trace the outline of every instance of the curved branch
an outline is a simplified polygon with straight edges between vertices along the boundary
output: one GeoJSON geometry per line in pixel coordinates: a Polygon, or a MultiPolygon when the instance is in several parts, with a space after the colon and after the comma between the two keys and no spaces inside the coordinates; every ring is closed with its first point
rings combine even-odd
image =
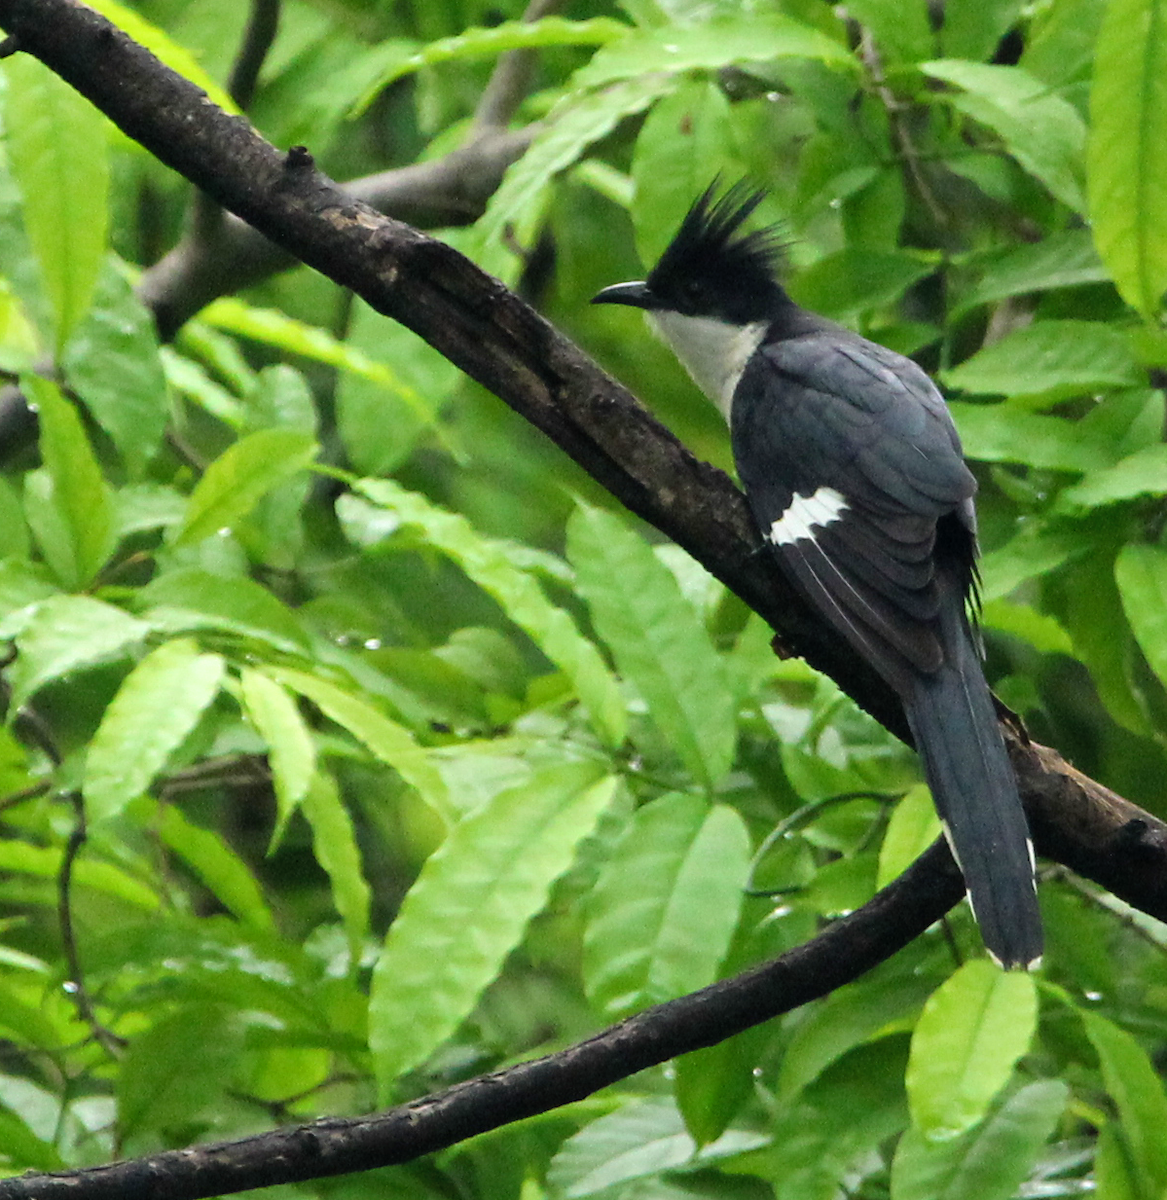
{"type": "Polygon", "coordinates": [[[509,1123],[576,1101],[636,1072],[710,1045],[824,995],[852,981],[899,950],[943,916],[963,895],[963,883],[945,843],[938,841],[905,873],[866,904],[807,943],[751,971],[638,1014],[561,1052],[467,1081],[372,1117],[321,1120],[232,1142],[166,1152],[88,1169],[0,1180],[0,1200],[188,1200],[400,1164],[509,1123]]]}
{"type": "MultiPolygon", "coordinates": [[[[451,248],[378,213],[318,174],[303,148],[281,155],[242,120],[217,112],[203,94],[75,0],[0,0],[0,26],[90,99],[125,131],[273,243],[361,295],[372,307],[409,327],[539,428],[629,508],[677,541],[774,627],[785,648],[822,670],[891,730],[906,737],[902,710],[891,691],[820,624],[758,547],[743,497],[724,474],[697,460],[591,360],[518,298],[451,248]]],[[[936,848],[867,906],[805,946],[742,977],[643,1014],[558,1055],[477,1080],[371,1120],[325,1122],[224,1147],[189,1150],[66,1176],[42,1176],[0,1182],[0,1197],[99,1196],[192,1197],[404,1161],[485,1130],[562,1104],[654,1063],[713,1042],[852,980],[927,927],[960,897],[961,883],[942,848],[936,848]]],[[[1167,826],[1068,766],[1054,751],[1030,743],[1006,721],[1005,730],[1040,852],[1066,863],[1151,915],[1167,918],[1167,826]]]]}

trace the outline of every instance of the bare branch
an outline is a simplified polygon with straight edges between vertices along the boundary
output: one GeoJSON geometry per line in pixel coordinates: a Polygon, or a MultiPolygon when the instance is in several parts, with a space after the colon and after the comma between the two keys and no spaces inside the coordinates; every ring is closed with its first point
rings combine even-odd
{"type": "Polygon", "coordinates": [[[280,12],[280,0],[252,0],[248,22],[236,61],[233,66],[228,84],[228,92],[242,110],[246,111],[250,107],[261,68],[277,34],[280,12]]]}
{"type": "Polygon", "coordinates": [[[404,1163],[489,1130],[581,1099],[629,1075],[719,1041],[822,996],[855,979],[902,948],[941,917],[963,895],[963,883],[945,843],[938,841],[907,872],[863,906],[811,941],[762,966],[679,999],[648,1009],[564,1051],[469,1081],[369,1118],[329,1118],[232,1142],[166,1152],[82,1170],[0,1180],[0,1200],[188,1200],[404,1163]]]}
{"type": "MultiPolygon", "coordinates": [[[[536,59],[534,50],[515,50],[501,56],[481,97],[474,118],[475,136],[507,126],[528,90],[536,59]]],[[[561,0],[531,0],[521,20],[531,23],[553,12],[561,6],[561,0]]]]}

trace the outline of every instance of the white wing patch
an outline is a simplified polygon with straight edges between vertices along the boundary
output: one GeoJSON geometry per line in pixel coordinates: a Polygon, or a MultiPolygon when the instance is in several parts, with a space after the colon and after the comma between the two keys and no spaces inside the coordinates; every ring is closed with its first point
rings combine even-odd
{"type": "Polygon", "coordinates": [[[787,545],[803,539],[815,540],[816,531],[838,520],[848,509],[847,499],[835,489],[824,486],[819,488],[810,496],[795,494],[782,516],[773,522],[766,538],[775,545],[787,545]]]}

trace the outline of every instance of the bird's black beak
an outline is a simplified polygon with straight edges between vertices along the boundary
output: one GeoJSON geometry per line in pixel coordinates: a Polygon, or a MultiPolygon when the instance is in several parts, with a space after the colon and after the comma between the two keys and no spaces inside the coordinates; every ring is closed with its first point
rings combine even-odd
{"type": "Polygon", "coordinates": [[[618,304],[648,309],[656,307],[654,295],[643,280],[612,285],[605,288],[592,298],[591,304],[618,304]]]}

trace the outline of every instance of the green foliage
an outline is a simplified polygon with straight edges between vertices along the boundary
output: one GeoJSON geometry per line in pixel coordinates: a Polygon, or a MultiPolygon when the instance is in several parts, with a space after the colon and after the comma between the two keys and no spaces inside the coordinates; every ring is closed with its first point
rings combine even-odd
{"type": "MultiPolygon", "coordinates": [[[[0,213],[0,384],[18,383],[39,417],[35,443],[0,447],[0,626],[8,702],[0,749],[0,1170],[51,1169],[246,1133],[272,1123],[359,1112],[552,1049],[795,946],[901,872],[938,833],[914,757],[809,667],[774,656],[765,627],[687,556],[616,513],[598,488],[422,342],[304,269],[217,298],[161,349],[136,281],[184,233],[217,219],[42,66],[18,53],[4,59],[0,213]],[[63,984],[79,960],[87,1008],[63,984]],[[57,907],[68,877],[72,947],[57,907]]],[[[474,111],[501,56],[521,50],[535,72],[505,118],[532,135],[470,227],[447,235],[607,362],[703,457],[729,465],[724,427],[632,312],[587,306],[599,286],[642,275],[711,178],[766,186],[760,220],[784,222],[793,295],[918,360],[944,383],[978,480],[989,678],[1039,739],[1161,816],[1167,757],[1167,540],[1163,304],[1167,283],[1167,11],[1162,0],[856,0],[843,11],[805,0],[585,0],[527,23],[522,4],[287,3],[248,115],[279,146],[303,141],[336,179],[421,171],[475,134],[474,111]]],[[[1041,883],[1049,945],[1041,985],[986,963],[966,906],[880,968],[819,1002],[529,1125],[319,1193],[535,1197],[1008,1199],[1011,1195],[1161,1197],[1167,1184],[1162,931],[1062,873],[1041,883]]],[[[93,5],[222,104],[247,5],[98,0],[93,5]]],[[[422,197],[450,221],[472,218],[481,186],[422,197]]]]}

